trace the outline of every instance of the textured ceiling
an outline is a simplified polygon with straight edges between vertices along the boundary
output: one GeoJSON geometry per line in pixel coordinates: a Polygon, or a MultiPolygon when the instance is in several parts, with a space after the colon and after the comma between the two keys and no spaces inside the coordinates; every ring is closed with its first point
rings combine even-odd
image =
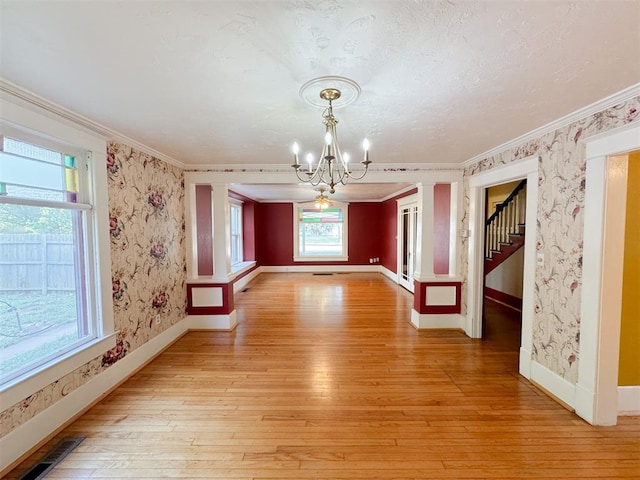
{"type": "Polygon", "coordinates": [[[295,139],[306,149],[320,150],[323,132],[320,109],[305,104],[298,95],[299,87],[313,77],[341,74],[358,82],[363,91],[356,103],[336,111],[342,148],[355,150],[365,135],[371,140],[371,158],[376,164],[439,163],[456,164],[640,81],[640,1],[631,1],[315,1],[51,1],[1,1],[1,74],[3,78],[187,165],[290,164],[290,145],[295,139]]]}

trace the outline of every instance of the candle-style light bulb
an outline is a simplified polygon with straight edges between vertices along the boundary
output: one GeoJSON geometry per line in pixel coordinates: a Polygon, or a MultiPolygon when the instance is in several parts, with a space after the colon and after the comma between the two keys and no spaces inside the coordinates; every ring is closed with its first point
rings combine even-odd
{"type": "Polygon", "coordinates": [[[313,156],[310,152],[306,155],[306,159],[308,163],[308,170],[310,174],[312,171],[313,156]]]}
{"type": "Polygon", "coordinates": [[[370,145],[368,139],[365,138],[363,141],[364,157],[364,162],[368,162],[368,158],[369,148],[370,145]]]}
{"type": "Polygon", "coordinates": [[[350,155],[346,152],[345,151],[342,155],[344,168],[346,173],[348,174],[349,172],[348,164],[350,159],[350,155]]]}
{"type": "Polygon", "coordinates": [[[299,160],[298,156],[299,150],[299,144],[298,146],[297,142],[294,142],[292,149],[294,154],[295,164],[298,165],[299,165],[299,160]]]}
{"type": "Polygon", "coordinates": [[[332,155],[332,136],[330,132],[328,130],[325,135],[325,142],[327,146],[327,155],[330,156],[332,155]]]}

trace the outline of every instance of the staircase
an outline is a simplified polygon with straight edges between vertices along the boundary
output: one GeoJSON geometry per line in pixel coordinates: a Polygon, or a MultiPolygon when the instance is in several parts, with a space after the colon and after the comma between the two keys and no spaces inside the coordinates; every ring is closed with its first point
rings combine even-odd
{"type": "Polygon", "coordinates": [[[524,245],[526,190],[526,180],[522,180],[501,204],[497,205],[495,212],[486,220],[485,254],[485,267],[484,271],[486,275],[496,268],[520,248],[524,245]]]}

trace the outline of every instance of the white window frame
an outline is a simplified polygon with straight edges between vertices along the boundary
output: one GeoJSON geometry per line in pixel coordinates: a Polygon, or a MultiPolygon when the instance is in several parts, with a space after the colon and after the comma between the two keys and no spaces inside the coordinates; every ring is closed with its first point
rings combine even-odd
{"type": "Polygon", "coordinates": [[[230,215],[229,220],[230,218],[230,247],[232,271],[234,267],[243,263],[244,263],[243,246],[243,202],[233,198],[229,198],[230,215]],[[239,258],[237,261],[233,261],[233,254],[234,236],[238,237],[239,254],[239,258]],[[233,211],[235,210],[239,211],[239,232],[235,233],[234,232],[233,211]]]}
{"type": "Polygon", "coordinates": [[[2,97],[0,101],[0,134],[40,146],[60,145],[85,152],[84,158],[76,159],[83,164],[85,187],[92,207],[86,214],[86,224],[84,228],[86,254],[85,259],[85,286],[87,293],[87,315],[94,335],[86,342],[50,361],[1,385],[0,390],[4,405],[10,406],[26,398],[116,346],[116,339],[113,317],[109,223],[105,139],[67,122],[63,122],[35,107],[25,107],[2,97]]]}
{"type": "Polygon", "coordinates": [[[293,233],[294,235],[294,262],[327,262],[348,261],[348,203],[337,202],[333,202],[330,208],[338,208],[342,210],[343,221],[342,224],[342,250],[341,255],[325,256],[319,256],[301,255],[299,242],[300,226],[298,211],[301,208],[309,208],[309,203],[294,203],[293,213],[294,225],[293,233]]]}

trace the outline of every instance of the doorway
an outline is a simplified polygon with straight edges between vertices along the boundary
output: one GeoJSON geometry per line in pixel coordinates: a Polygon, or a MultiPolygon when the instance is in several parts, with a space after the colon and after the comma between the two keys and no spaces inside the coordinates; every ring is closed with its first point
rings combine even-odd
{"type": "Polygon", "coordinates": [[[411,195],[398,200],[398,239],[397,243],[398,247],[398,266],[397,270],[398,274],[398,283],[403,287],[413,293],[414,291],[414,284],[413,277],[416,265],[417,232],[418,212],[418,205],[416,195],[411,195]]]}
{"type": "MultiPolygon", "coordinates": [[[[484,291],[482,337],[493,342],[503,351],[519,352],[522,330],[522,307],[524,264],[524,255],[526,219],[526,178],[491,186],[485,188],[486,203],[484,278],[484,291]]],[[[514,359],[514,366],[518,364],[517,354],[514,359]]]]}
{"type": "Polygon", "coordinates": [[[576,413],[593,425],[616,425],[618,413],[618,370],[619,366],[622,289],[622,270],[624,250],[623,245],[625,221],[621,214],[626,197],[620,194],[626,190],[627,175],[621,171],[616,155],[640,149],[640,125],[635,124],[586,142],[585,232],[603,232],[603,235],[585,235],[583,251],[583,280],[581,304],[582,316],[580,326],[580,360],[575,405],[576,413]]]}
{"type": "Polygon", "coordinates": [[[480,173],[469,178],[470,211],[469,222],[469,250],[467,312],[464,326],[465,332],[472,338],[482,338],[484,303],[484,236],[486,221],[486,187],[526,178],[527,182],[525,213],[525,235],[521,331],[518,366],[519,373],[526,378],[531,378],[532,348],[535,278],[535,236],[536,228],[538,157],[534,156],[480,173]]]}

